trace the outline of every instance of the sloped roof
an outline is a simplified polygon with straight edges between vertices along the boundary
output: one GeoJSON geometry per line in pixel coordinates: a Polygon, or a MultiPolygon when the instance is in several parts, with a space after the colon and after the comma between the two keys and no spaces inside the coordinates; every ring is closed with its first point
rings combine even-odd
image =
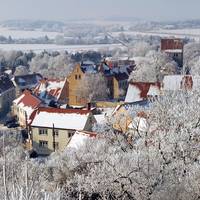
{"type": "Polygon", "coordinates": [[[197,76],[185,75],[167,75],[169,76],[165,76],[163,82],[163,90],[172,91],[183,90],[181,89],[195,90],[199,89],[200,85],[200,76],[196,75],[197,76]]]}
{"type": "Polygon", "coordinates": [[[129,110],[134,108],[135,107],[139,107],[137,106],[144,107],[148,107],[150,102],[147,100],[144,100],[140,101],[132,102],[128,103],[124,103],[120,105],[116,106],[117,107],[113,110],[112,115],[115,115],[118,111],[119,110],[123,107],[124,109],[128,111],[129,110]]]}
{"type": "Polygon", "coordinates": [[[90,113],[91,112],[87,110],[71,109],[49,108],[39,108],[36,113],[31,125],[34,126],[39,127],[43,127],[52,128],[54,123],[54,126],[55,128],[72,130],[83,130],[85,126],[88,119],[88,117],[90,113]]]}
{"type": "Polygon", "coordinates": [[[26,90],[25,90],[20,97],[19,97],[12,102],[17,105],[17,106],[25,111],[27,115],[28,120],[30,116],[34,110],[38,108],[41,103],[42,103],[40,99],[39,99],[33,95],[32,95],[30,91],[26,90]]]}
{"type": "Polygon", "coordinates": [[[154,95],[159,95],[159,93],[157,94],[156,93],[160,91],[161,84],[158,82],[130,82],[129,85],[125,100],[125,102],[135,102],[147,99],[148,93],[154,96],[154,95]],[[155,89],[156,88],[158,89],[155,89]]]}
{"type": "Polygon", "coordinates": [[[0,94],[12,88],[14,88],[14,86],[13,82],[9,79],[8,75],[1,75],[0,78],[0,94]]]}
{"type": "Polygon", "coordinates": [[[32,73],[34,74],[30,74],[17,76],[14,77],[14,84],[19,87],[22,88],[27,87],[25,88],[35,87],[42,78],[43,78],[41,74],[37,73],[32,73]]]}
{"type": "Polygon", "coordinates": [[[147,132],[149,129],[149,125],[146,118],[142,117],[137,117],[139,116],[135,117],[128,127],[128,128],[136,130],[140,132],[147,132]]]}
{"type": "Polygon", "coordinates": [[[74,135],[72,137],[70,141],[67,146],[69,148],[79,149],[80,148],[84,145],[87,140],[96,138],[97,134],[93,132],[77,131],[76,131],[74,135]]]}
{"type": "Polygon", "coordinates": [[[40,98],[45,98],[46,96],[47,95],[51,97],[53,97],[58,100],[59,98],[66,81],[66,80],[49,79],[44,79],[40,80],[39,84],[35,87],[34,92],[35,95],[40,96],[40,98]]]}

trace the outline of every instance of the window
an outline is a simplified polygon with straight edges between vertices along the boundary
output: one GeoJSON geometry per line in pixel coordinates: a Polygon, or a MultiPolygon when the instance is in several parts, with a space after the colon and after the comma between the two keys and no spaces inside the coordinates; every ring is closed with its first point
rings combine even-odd
{"type": "Polygon", "coordinates": [[[39,135],[48,135],[48,130],[46,129],[39,129],[39,135]]]}
{"type": "Polygon", "coordinates": [[[79,75],[79,79],[81,79],[81,75],[79,75]]]}
{"type": "Polygon", "coordinates": [[[76,74],[75,77],[76,81],[78,77],[77,76],[76,74]]]}
{"type": "Polygon", "coordinates": [[[43,148],[47,148],[48,147],[48,143],[49,142],[45,141],[40,140],[39,143],[39,147],[43,148]]]}
{"type": "Polygon", "coordinates": [[[55,148],[55,150],[59,150],[59,142],[53,142],[53,148],[55,148]]]}

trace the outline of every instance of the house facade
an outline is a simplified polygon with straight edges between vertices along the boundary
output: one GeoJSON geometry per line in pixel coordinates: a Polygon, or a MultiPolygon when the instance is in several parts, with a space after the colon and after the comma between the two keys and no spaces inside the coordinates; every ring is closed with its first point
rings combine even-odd
{"type": "Polygon", "coordinates": [[[20,126],[25,127],[29,124],[32,113],[41,105],[42,105],[42,101],[32,94],[31,93],[30,91],[26,90],[18,97],[18,98],[13,101],[12,110],[13,115],[16,115],[20,126]]]}
{"type": "Polygon", "coordinates": [[[89,110],[70,109],[48,108],[39,108],[35,113],[35,115],[31,124],[30,131],[31,137],[33,150],[37,152],[40,155],[48,155],[55,151],[62,151],[65,149],[76,130],[80,130],[89,131],[91,130],[93,125],[96,121],[94,117],[89,110]]]}
{"type": "Polygon", "coordinates": [[[15,98],[15,89],[14,85],[7,75],[1,75],[0,78],[0,117],[3,117],[9,110],[11,108],[12,102],[15,98]]]}
{"type": "Polygon", "coordinates": [[[134,115],[133,117],[131,114],[131,113],[135,112],[136,108],[140,107],[145,109],[145,108],[149,106],[149,102],[145,100],[143,101],[136,102],[130,103],[125,103],[117,106],[114,110],[112,114],[113,123],[112,121],[113,127],[114,129],[120,132],[125,133],[129,130],[129,125],[132,123],[134,115]]]}
{"type": "Polygon", "coordinates": [[[161,51],[164,52],[175,61],[176,61],[179,67],[183,67],[183,53],[184,43],[182,39],[161,39],[161,51]]]}
{"type": "Polygon", "coordinates": [[[100,67],[100,72],[103,74],[107,81],[107,85],[109,89],[110,93],[110,98],[118,100],[123,98],[124,97],[125,97],[128,87],[128,82],[129,76],[134,69],[135,65],[134,64],[128,65],[111,65],[106,62],[103,62],[100,67]]]}
{"type": "Polygon", "coordinates": [[[79,94],[78,96],[78,90],[79,86],[81,83],[81,81],[85,75],[81,68],[81,65],[79,64],[77,64],[73,70],[67,78],[68,85],[67,86],[67,95],[68,99],[67,102],[69,105],[76,106],[83,106],[87,104],[87,100],[83,98],[80,98],[79,94]]]}

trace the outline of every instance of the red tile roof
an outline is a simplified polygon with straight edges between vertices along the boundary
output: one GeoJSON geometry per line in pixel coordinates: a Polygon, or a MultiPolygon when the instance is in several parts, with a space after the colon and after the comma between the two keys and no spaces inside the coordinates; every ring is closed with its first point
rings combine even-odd
{"type": "Polygon", "coordinates": [[[25,90],[19,98],[14,101],[18,105],[22,103],[24,106],[33,108],[33,109],[38,107],[42,102],[42,101],[33,95],[32,95],[30,91],[26,90],[25,90]]]}
{"type": "Polygon", "coordinates": [[[146,99],[147,97],[147,95],[151,85],[153,86],[157,86],[160,90],[161,86],[161,83],[157,82],[153,83],[155,82],[133,82],[129,84],[136,86],[141,92],[140,95],[141,98],[146,99]]]}
{"type": "Polygon", "coordinates": [[[60,108],[44,107],[39,107],[37,111],[38,113],[41,112],[56,113],[70,113],[68,114],[74,113],[81,114],[85,115],[90,113],[92,111],[88,110],[74,109],[64,109],[60,108]]]}
{"type": "Polygon", "coordinates": [[[47,93],[49,95],[56,98],[59,98],[59,96],[63,88],[64,84],[64,81],[66,80],[50,79],[42,79],[36,87],[33,92],[34,92],[34,94],[38,96],[42,92],[42,86],[47,85],[44,87],[46,87],[43,91],[45,90],[47,93]],[[63,81],[63,85],[58,85],[59,84],[57,83],[62,83],[63,81]],[[49,84],[52,87],[48,88],[49,84]],[[57,84],[53,86],[54,83],[57,84]]]}

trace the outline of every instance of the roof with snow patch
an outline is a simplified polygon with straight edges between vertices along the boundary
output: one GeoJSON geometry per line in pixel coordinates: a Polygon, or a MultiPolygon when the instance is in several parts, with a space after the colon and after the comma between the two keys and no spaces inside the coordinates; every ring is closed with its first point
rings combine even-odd
{"type": "Polygon", "coordinates": [[[91,112],[87,110],[71,109],[70,109],[50,108],[39,108],[36,113],[31,125],[37,127],[41,127],[52,128],[54,123],[54,127],[59,129],[74,130],[82,130],[84,129],[90,113],[91,112]]]}
{"type": "Polygon", "coordinates": [[[161,95],[160,94],[160,90],[161,84],[158,82],[130,82],[129,85],[125,100],[125,102],[134,102],[141,101],[147,99],[148,95],[155,96],[161,95]]]}
{"type": "Polygon", "coordinates": [[[13,101],[13,103],[26,112],[28,120],[34,110],[38,108],[41,104],[42,103],[40,99],[39,99],[33,95],[32,95],[30,91],[26,90],[18,97],[18,98],[13,101]]]}

